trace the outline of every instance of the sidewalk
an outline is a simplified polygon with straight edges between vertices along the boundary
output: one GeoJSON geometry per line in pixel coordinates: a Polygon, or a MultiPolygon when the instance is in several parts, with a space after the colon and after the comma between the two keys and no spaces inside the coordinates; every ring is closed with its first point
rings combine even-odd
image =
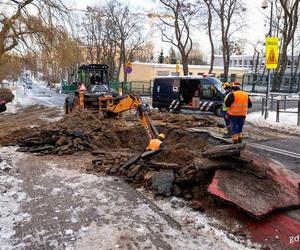
{"type": "Polygon", "coordinates": [[[15,148],[1,148],[0,153],[2,160],[0,164],[0,206],[1,210],[0,225],[0,249],[130,249],[236,249],[222,241],[217,241],[212,237],[199,237],[183,230],[179,224],[131,187],[121,180],[110,177],[100,177],[86,173],[82,170],[84,159],[73,156],[57,158],[49,156],[45,158],[14,152],[15,148]]]}

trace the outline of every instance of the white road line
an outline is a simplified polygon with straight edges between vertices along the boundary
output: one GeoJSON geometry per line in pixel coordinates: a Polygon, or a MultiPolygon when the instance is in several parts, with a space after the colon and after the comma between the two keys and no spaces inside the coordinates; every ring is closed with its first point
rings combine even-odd
{"type": "MultiPolygon", "coordinates": [[[[247,146],[260,149],[267,151],[274,152],[272,153],[277,153],[281,155],[290,156],[294,158],[300,159],[300,154],[298,153],[293,152],[285,150],[272,147],[260,144],[252,143],[246,143],[246,148],[247,146]]],[[[194,132],[207,132],[211,134],[214,137],[218,139],[221,139],[225,141],[231,142],[231,140],[229,139],[225,139],[216,133],[211,132],[207,130],[207,131],[195,128],[187,129],[193,133],[194,132]]]]}
{"type": "Polygon", "coordinates": [[[300,154],[294,152],[283,150],[276,148],[263,145],[251,143],[249,143],[245,144],[251,147],[258,148],[263,150],[272,152],[277,153],[283,155],[290,156],[295,158],[300,159],[300,154]]]}

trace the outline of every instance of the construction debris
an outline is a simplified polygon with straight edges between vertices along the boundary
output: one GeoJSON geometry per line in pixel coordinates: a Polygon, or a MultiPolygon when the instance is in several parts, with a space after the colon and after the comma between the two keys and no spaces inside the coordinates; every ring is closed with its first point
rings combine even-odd
{"type": "Polygon", "coordinates": [[[150,188],[156,195],[182,197],[187,200],[192,200],[194,209],[203,211],[233,204],[242,209],[255,218],[261,218],[276,210],[300,206],[299,193],[299,180],[286,173],[274,162],[268,162],[257,155],[251,155],[243,153],[238,157],[240,150],[244,148],[245,144],[235,145],[229,150],[230,154],[224,156],[224,142],[211,136],[208,132],[194,133],[189,132],[185,128],[191,125],[212,126],[217,124],[214,118],[183,115],[153,113],[151,117],[155,124],[166,136],[165,147],[161,153],[148,158],[142,156],[147,143],[147,139],[144,129],[140,127],[138,119],[131,115],[120,117],[116,119],[104,119],[102,115],[85,110],[72,112],[59,121],[48,125],[39,130],[35,130],[17,141],[21,151],[26,151],[41,154],[72,154],[78,151],[91,151],[93,158],[86,168],[90,172],[100,172],[111,175],[123,176],[126,180],[136,186],[150,188]],[[221,152],[223,157],[219,158],[221,152]]]}
{"type": "Polygon", "coordinates": [[[209,192],[227,201],[236,205],[251,215],[257,218],[260,218],[274,211],[298,207],[300,206],[299,187],[300,181],[290,173],[275,162],[269,159],[265,159],[249,152],[242,152],[243,158],[254,160],[247,165],[248,172],[227,170],[217,170],[214,177],[208,188],[209,192]],[[260,178],[262,176],[265,178],[260,178]]]}

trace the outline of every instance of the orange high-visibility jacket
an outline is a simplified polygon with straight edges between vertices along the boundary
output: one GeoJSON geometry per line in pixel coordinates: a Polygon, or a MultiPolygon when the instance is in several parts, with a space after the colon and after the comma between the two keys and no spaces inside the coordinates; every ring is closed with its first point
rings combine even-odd
{"type": "Polygon", "coordinates": [[[157,139],[151,139],[148,146],[147,146],[146,150],[156,150],[160,149],[162,142],[161,140],[157,139]]]}
{"type": "Polygon", "coordinates": [[[243,91],[239,90],[233,92],[234,97],[234,101],[230,106],[227,112],[229,115],[234,116],[246,116],[248,111],[248,98],[249,98],[247,93],[243,91]]]}

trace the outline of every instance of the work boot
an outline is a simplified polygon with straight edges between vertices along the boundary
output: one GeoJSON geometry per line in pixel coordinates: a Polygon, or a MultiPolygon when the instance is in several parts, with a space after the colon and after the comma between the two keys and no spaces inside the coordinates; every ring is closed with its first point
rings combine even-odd
{"type": "Polygon", "coordinates": [[[238,135],[238,139],[239,143],[242,143],[242,133],[239,133],[238,135]]]}
{"type": "Polygon", "coordinates": [[[235,144],[239,143],[239,139],[237,134],[233,135],[232,136],[232,143],[235,144]]]}

